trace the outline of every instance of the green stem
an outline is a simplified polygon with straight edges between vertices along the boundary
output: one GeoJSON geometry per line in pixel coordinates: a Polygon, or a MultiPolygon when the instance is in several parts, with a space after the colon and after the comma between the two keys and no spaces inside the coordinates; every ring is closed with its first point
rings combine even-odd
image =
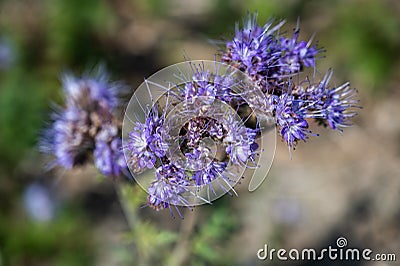
{"type": "Polygon", "coordinates": [[[196,222],[198,215],[199,210],[198,208],[192,211],[188,209],[184,215],[185,219],[182,221],[179,240],[178,240],[176,245],[166,265],[169,266],[175,266],[184,265],[185,262],[190,254],[191,249],[190,246],[190,237],[196,224],[196,222]]]}
{"type": "MultiPolygon", "coordinates": [[[[137,228],[137,225],[140,223],[140,219],[136,211],[136,206],[131,206],[130,204],[130,200],[125,198],[125,196],[123,192],[124,186],[127,185],[117,181],[113,183],[122,209],[125,217],[126,217],[127,222],[131,232],[136,232],[137,228]]],[[[149,265],[148,260],[146,256],[140,254],[138,249],[136,248],[137,249],[133,251],[135,255],[134,256],[139,261],[136,261],[137,265],[141,266],[145,266],[149,265]]],[[[140,245],[140,243],[136,243],[136,245],[140,245]]]]}

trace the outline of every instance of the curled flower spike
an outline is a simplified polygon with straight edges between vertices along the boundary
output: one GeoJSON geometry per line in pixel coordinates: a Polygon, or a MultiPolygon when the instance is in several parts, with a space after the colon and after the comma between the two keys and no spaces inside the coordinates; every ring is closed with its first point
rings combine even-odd
{"type": "Polygon", "coordinates": [[[115,112],[120,104],[118,94],[123,87],[109,82],[106,74],[100,68],[96,74],[79,78],[72,75],[65,75],[63,79],[63,87],[65,95],[65,107],[59,107],[57,112],[53,116],[53,124],[48,128],[43,137],[41,143],[41,150],[56,157],[51,166],[59,166],[69,169],[79,165],[83,165],[93,158],[96,166],[105,176],[120,176],[126,168],[126,164],[123,157],[121,138],[121,123],[115,112]]]}
{"type": "MultiPolygon", "coordinates": [[[[273,27],[271,20],[263,26],[256,25],[256,15],[249,15],[241,28],[236,26],[235,35],[231,41],[227,41],[220,60],[229,64],[245,72],[252,77],[256,84],[264,93],[264,97],[275,117],[279,133],[290,148],[294,148],[299,141],[304,141],[311,136],[319,136],[310,131],[307,119],[314,118],[322,125],[327,125],[331,128],[340,130],[344,127],[351,125],[350,119],[356,115],[355,108],[357,109],[356,90],[350,88],[348,82],[336,88],[330,88],[328,84],[333,71],[328,72],[321,82],[312,85],[308,80],[301,80],[299,74],[306,68],[316,68],[316,56],[320,51],[309,42],[299,40],[299,23],[290,39],[279,34],[279,29],[283,26],[282,22],[273,27]]],[[[263,102],[253,101],[253,109],[258,111],[263,110],[263,102]]]]}
{"type": "Polygon", "coordinates": [[[358,114],[354,110],[350,110],[350,108],[359,108],[355,105],[360,101],[354,99],[355,94],[356,96],[356,91],[350,87],[350,83],[346,83],[338,87],[326,91],[325,103],[323,108],[324,118],[332,129],[336,129],[341,130],[342,127],[352,126],[350,119],[358,114]]]}
{"type": "Polygon", "coordinates": [[[210,202],[226,193],[234,192],[234,187],[241,179],[246,168],[257,168],[259,149],[256,139],[261,135],[261,126],[250,106],[254,99],[247,93],[256,89],[248,76],[234,68],[224,64],[209,61],[193,62],[189,61],[160,71],[160,80],[156,74],[144,82],[135,92],[129,104],[125,115],[123,135],[125,156],[128,160],[128,166],[138,183],[142,183],[142,176],[148,178],[146,174],[140,175],[146,170],[155,170],[155,179],[150,183],[142,184],[149,194],[148,205],[157,210],[178,206],[189,207],[210,202]],[[246,126],[249,119],[254,119],[252,127],[246,126]],[[166,81],[163,71],[172,78],[166,81]],[[248,112],[238,112],[244,109],[248,112]],[[186,68],[187,72],[181,70],[186,68]]]}

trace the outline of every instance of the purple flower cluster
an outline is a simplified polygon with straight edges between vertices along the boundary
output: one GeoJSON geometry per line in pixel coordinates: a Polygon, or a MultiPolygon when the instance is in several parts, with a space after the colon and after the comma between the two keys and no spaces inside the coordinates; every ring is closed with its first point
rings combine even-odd
{"type": "Polygon", "coordinates": [[[235,35],[232,40],[227,41],[221,56],[221,60],[247,73],[263,92],[274,116],[281,136],[290,148],[294,148],[298,141],[305,141],[309,136],[314,135],[309,128],[309,119],[315,119],[321,125],[328,125],[336,131],[351,124],[350,119],[356,115],[355,110],[359,101],[355,99],[357,92],[346,83],[338,87],[330,87],[328,83],[333,73],[329,70],[322,82],[312,83],[307,79],[302,81],[299,74],[307,68],[316,68],[316,61],[319,50],[308,41],[299,41],[299,27],[296,28],[292,36],[288,38],[280,34],[279,29],[285,23],[281,22],[274,26],[273,21],[268,22],[263,27],[256,24],[257,15],[249,15],[242,27],[236,26],[235,35]]]}
{"type": "Polygon", "coordinates": [[[148,205],[156,210],[169,208],[173,205],[190,206],[194,204],[187,201],[187,196],[196,196],[197,192],[206,186],[214,193],[214,184],[220,185],[225,192],[231,189],[235,182],[230,179],[231,174],[227,172],[229,165],[246,165],[248,161],[253,161],[258,146],[255,142],[259,130],[247,128],[232,107],[238,96],[231,90],[235,83],[229,75],[223,76],[213,73],[201,67],[197,68],[192,65],[193,73],[188,82],[175,86],[167,93],[172,95],[167,106],[160,107],[158,103],[154,103],[153,107],[148,110],[146,118],[142,121],[136,121],[133,130],[129,132],[127,142],[124,148],[130,170],[134,173],[140,173],[148,168],[156,168],[155,179],[148,188],[148,205]],[[233,112],[222,112],[217,108],[222,105],[233,112]],[[174,113],[174,107],[180,109],[174,113]],[[175,121],[183,121],[182,124],[175,121]],[[224,187],[224,183],[230,186],[224,187]]]}
{"type": "Polygon", "coordinates": [[[57,112],[53,114],[53,123],[50,128],[46,131],[43,137],[41,146],[42,150],[55,156],[52,166],[58,165],[67,169],[71,169],[76,166],[84,164],[93,159],[96,167],[106,176],[119,176],[126,168],[125,160],[122,152],[121,131],[121,121],[115,116],[115,112],[119,105],[118,92],[121,87],[118,85],[109,83],[106,73],[99,70],[99,73],[93,76],[79,78],[71,75],[64,76],[63,81],[63,86],[65,97],[65,108],[59,107],[57,112]]]}
{"type": "MultiPolygon", "coordinates": [[[[228,74],[221,75],[213,73],[203,67],[189,63],[194,74],[189,78],[190,82],[175,86],[176,91],[168,91],[175,99],[175,103],[161,108],[152,108],[144,122],[137,122],[133,131],[129,133],[128,150],[128,163],[134,173],[138,173],[147,168],[157,168],[155,181],[148,188],[148,205],[157,210],[167,208],[173,205],[187,205],[185,195],[196,194],[196,191],[207,185],[213,191],[213,181],[220,178],[229,185],[232,174],[229,167],[257,165],[256,158],[259,146],[255,141],[262,133],[257,118],[252,117],[252,113],[261,111],[273,116],[282,139],[293,149],[299,141],[305,141],[311,136],[317,136],[309,129],[310,119],[314,119],[320,124],[339,130],[351,124],[349,119],[356,115],[354,109],[357,108],[356,91],[346,83],[338,87],[329,87],[332,71],[328,72],[321,82],[311,82],[309,77],[302,81],[299,74],[308,68],[315,71],[317,55],[321,52],[312,43],[299,40],[299,26],[295,30],[293,35],[288,38],[279,33],[284,21],[276,25],[271,21],[263,26],[256,25],[256,15],[250,15],[241,28],[237,24],[234,38],[226,42],[221,55],[221,61],[243,72],[250,78],[251,84],[245,91],[237,91],[238,81],[228,74]],[[180,122],[177,136],[170,135],[174,128],[167,121],[167,111],[179,104],[185,107],[180,109],[176,118],[180,122]],[[232,113],[228,112],[214,118],[208,111],[217,100],[237,111],[232,113]]],[[[219,113],[216,109],[210,113],[219,113]]]]}
{"type": "MultiPolygon", "coordinates": [[[[56,157],[53,164],[69,169],[92,160],[97,168],[106,176],[119,176],[128,167],[133,175],[139,174],[149,169],[155,169],[154,179],[148,186],[148,205],[157,211],[178,205],[191,207],[199,201],[210,202],[202,197],[211,191],[217,196],[216,190],[227,192],[233,189],[247,167],[257,167],[259,150],[258,139],[267,127],[263,122],[272,116],[282,138],[291,150],[300,142],[317,135],[310,130],[310,124],[313,119],[319,124],[341,131],[343,127],[349,126],[358,106],[357,93],[348,83],[335,87],[329,85],[332,75],[331,69],[321,81],[314,82],[315,77],[303,79],[301,73],[308,69],[316,73],[316,61],[320,51],[312,42],[299,40],[299,26],[289,38],[279,33],[284,21],[275,24],[272,20],[261,26],[257,25],[257,15],[249,15],[241,27],[237,24],[233,39],[226,41],[221,53],[221,62],[213,64],[226,67],[224,74],[218,74],[218,67],[214,72],[201,65],[188,62],[192,72],[187,76],[180,77],[178,84],[170,81],[168,87],[158,84],[157,90],[165,88],[165,94],[154,100],[150,94],[151,104],[138,104],[146,116],[141,121],[137,115],[133,127],[129,127],[122,146],[122,123],[115,113],[121,104],[117,94],[121,87],[110,82],[101,70],[98,75],[79,78],[67,74],[63,80],[66,106],[53,114],[53,123],[44,136],[42,149],[56,157]],[[258,112],[265,116],[259,119],[258,112]]],[[[151,94],[149,85],[146,90],[151,94]]]]}

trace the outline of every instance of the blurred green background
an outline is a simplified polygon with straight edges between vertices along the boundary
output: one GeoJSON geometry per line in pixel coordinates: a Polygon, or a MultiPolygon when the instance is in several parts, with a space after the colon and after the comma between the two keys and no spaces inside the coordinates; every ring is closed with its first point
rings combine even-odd
{"type": "MultiPolygon", "coordinates": [[[[114,0],[103,1],[87,0],[2,0],[0,4],[0,265],[267,265],[256,258],[256,252],[266,244],[274,248],[323,248],[335,244],[338,237],[346,237],[351,247],[370,248],[375,252],[396,253],[400,260],[400,107],[400,2],[396,0],[307,1],[293,0],[246,1],[202,0],[114,0]],[[321,75],[330,67],[334,67],[336,84],[350,80],[359,91],[363,107],[355,121],[356,125],[341,134],[323,129],[315,129],[323,135],[300,145],[291,159],[284,144],[279,142],[275,160],[268,178],[256,192],[248,193],[245,186],[238,186],[239,198],[226,196],[209,206],[203,206],[185,214],[185,220],[172,219],[167,211],[157,213],[142,207],[145,194],[139,188],[102,179],[91,166],[67,172],[60,169],[45,171],[46,159],[37,152],[37,140],[50,115],[50,102],[62,103],[60,76],[66,69],[79,73],[100,62],[107,66],[115,80],[123,80],[134,90],[147,76],[164,67],[184,60],[185,54],[192,59],[213,59],[218,48],[210,41],[231,37],[235,21],[241,21],[248,11],[258,11],[260,24],[271,17],[287,19],[286,31],[290,34],[300,17],[302,38],[307,40],[315,33],[319,46],[328,50],[317,64],[321,75]]],[[[317,262],[298,261],[287,265],[399,265],[392,262],[317,262]]],[[[281,265],[277,260],[268,265],[281,265]]]]}

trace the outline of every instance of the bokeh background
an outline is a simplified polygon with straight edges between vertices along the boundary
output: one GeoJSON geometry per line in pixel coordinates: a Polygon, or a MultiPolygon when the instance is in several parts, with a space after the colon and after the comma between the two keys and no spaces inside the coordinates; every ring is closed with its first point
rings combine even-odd
{"type": "MultiPolygon", "coordinates": [[[[206,0],[172,1],[156,0],[19,0],[1,0],[0,5],[0,265],[252,265],[266,265],[256,257],[256,252],[266,244],[272,248],[322,248],[335,245],[338,237],[346,237],[349,247],[369,248],[378,253],[396,253],[398,262],[336,262],[327,260],[318,262],[290,262],[284,265],[400,265],[400,2],[396,0],[304,1],[296,0],[242,1],[206,0]],[[37,147],[38,136],[49,120],[52,102],[62,104],[60,75],[67,70],[78,74],[100,62],[107,66],[114,80],[123,80],[133,90],[148,76],[164,67],[184,60],[184,56],[194,59],[213,59],[218,47],[211,41],[232,37],[235,21],[241,21],[248,11],[258,11],[260,24],[272,17],[287,19],[286,31],[290,34],[300,17],[302,39],[309,39],[315,32],[320,47],[328,50],[317,64],[321,76],[330,67],[334,68],[336,85],[351,79],[352,86],[358,88],[363,107],[355,121],[355,126],[347,129],[341,134],[321,128],[314,129],[322,135],[300,144],[291,159],[285,144],[278,142],[275,160],[267,180],[253,193],[248,193],[245,186],[238,186],[239,197],[224,196],[212,205],[199,207],[185,213],[185,220],[171,218],[168,211],[157,213],[148,208],[141,208],[146,193],[132,184],[105,179],[91,166],[67,172],[61,169],[45,171],[46,158],[39,154],[37,147]]],[[[271,261],[268,265],[282,265],[277,261],[271,261]]]]}

